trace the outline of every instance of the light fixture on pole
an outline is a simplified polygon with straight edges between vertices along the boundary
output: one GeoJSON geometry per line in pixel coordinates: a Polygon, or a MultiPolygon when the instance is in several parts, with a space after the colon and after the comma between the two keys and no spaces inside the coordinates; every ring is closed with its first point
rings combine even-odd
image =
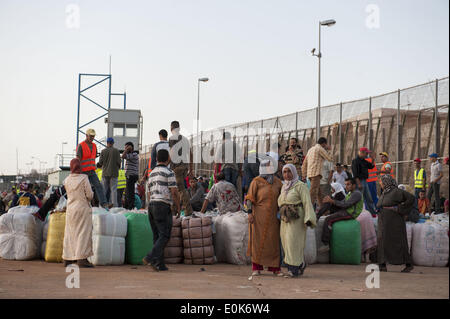
{"type": "MultiPolygon", "coordinates": [[[[200,82],[205,82],[209,81],[209,78],[205,77],[198,79],[198,91],[197,116],[197,128],[196,132],[197,140],[197,145],[199,142],[199,114],[200,96],[200,82]]],[[[198,164],[196,161],[195,166],[195,174],[198,175],[198,164]]]]}
{"type": "Polygon", "coordinates": [[[320,131],[320,118],[321,96],[321,59],[322,55],[321,50],[321,26],[328,26],[328,27],[332,26],[337,23],[336,22],[336,21],[332,19],[328,19],[330,20],[319,21],[319,43],[318,52],[319,53],[315,54],[315,48],[313,48],[311,52],[313,56],[317,56],[318,58],[318,105],[316,111],[316,141],[318,140],[320,131]]]}

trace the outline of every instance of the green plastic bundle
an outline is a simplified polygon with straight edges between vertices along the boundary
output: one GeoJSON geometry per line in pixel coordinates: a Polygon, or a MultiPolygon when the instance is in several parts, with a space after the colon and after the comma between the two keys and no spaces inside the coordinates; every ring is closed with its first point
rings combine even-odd
{"type": "Polygon", "coordinates": [[[359,265],[361,261],[361,230],[359,221],[352,219],[351,220],[347,220],[335,222],[332,226],[332,230],[330,250],[330,262],[334,264],[352,264],[359,265]]]}
{"type": "Polygon", "coordinates": [[[127,228],[126,245],[126,262],[129,264],[138,265],[143,264],[142,260],[153,247],[153,235],[150,224],[149,220],[148,215],[139,213],[126,213],[123,215],[127,218],[128,224],[127,228]]]}

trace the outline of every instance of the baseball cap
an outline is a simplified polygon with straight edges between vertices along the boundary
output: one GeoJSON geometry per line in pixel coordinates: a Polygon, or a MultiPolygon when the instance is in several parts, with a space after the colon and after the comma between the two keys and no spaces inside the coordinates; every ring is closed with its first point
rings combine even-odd
{"type": "Polygon", "coordinates": [[[389,157],[387,152],[382,152],[380,153],[379,154],[379,155],[383,155],[384,156],[389,157]]]}
{"type": "Polygon", "coordinates": [[[421,161],[421,159],[419,158],[417,158],[413,161],[416,162],[420,163],[421,161]]]}
{"type": "Polygon", "coordinates": [[[94,129],[89,129],[86,131],[86,135],[96,136],[96,133],[94,129]]]}
{"type": "Polygon", "coordinates": [[[433,158],[438,158],[438,154],[437,153],[433,153],[429,155],[430,158],[435,157],[433,158]]]}
{"type": "Polygon", "coordinates": [[[107,143],[112,144],[114,144],[114,139],[112,137],[108,137],[110,138],[107,138],[107,143]]]}
{"type": "Polygon", "coordinates": [[[364,147],[363,147],[359,149],[359,151],[366,152],[370,152],[368,148],[364,147]]]}

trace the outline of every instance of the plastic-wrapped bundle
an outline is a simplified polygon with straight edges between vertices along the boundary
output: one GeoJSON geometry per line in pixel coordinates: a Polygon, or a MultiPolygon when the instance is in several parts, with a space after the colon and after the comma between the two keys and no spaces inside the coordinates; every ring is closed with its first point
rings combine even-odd
{"type": "Polygon", "coordinates": [[[184,252],[184,264],[214,264],[214,250],[212,236],[212,217],[185,217],[182,221],[182,228],[184,252]]]}
{"type": "Polygon", "coordinates": [[[92,207],[92,214],[95,214],[108,213],[108,212],[105,208],[101,207],[92,207]]]}
{"type": "Polygon", "coordinates": [[[125,237],[127,234],[127,219],[124,215],[98,212],[98,213],[92,215],[93,227],[92,237],[93,245],[93,252],[95,254],[87,259],[95,265],[119,265],[124,263],[125,259],[125,237]]]}
{"type": "Polygon", "coordinates": [[[317,263],[329,263],[330,261],[329,252],[325,252],[319,253],[319,249],[323,246],[325,246],[321,239],[322,235],[323,225],[325,221],[326,216],[322,216],[317,222],[317,225],[315,229],[316,244],[317,252],[317,263]]]}
{"type": "Polygon", "coordinates": [[[125,259],[125,238],[115,236],[93,235],[92,240],[94,255],[88,258],[89,262],[95,265],[120,265],[124,263],[125,259]]]}
{"type": "Polygon", "coordinates": [[[307,226],[306,239],[304,251],[304,261],[309,265],[317,263],[317,250],[316,233],[315,229],[308,227],[307,226]]]}
{"type": "Polygon", "coordinates": [[[48,224],[48,233],[46,237],[45,257],[45,261],[50,262],[62,262],[62,258],[65,228],[66,212],[53,212],[50,216],[48,224]]]}
{"type": "Polygon", "coordinates": [[[183,260],[183,241],[181,227],[181,219],[174,216],[173,221],[171,232],[171,236],[169,241],[166,246],[164,252],[164,259],[166,263],[170,264],[181,263],[183,260]]]}
{"type": "Polygon", "coordinates": [[[361,261],[361,229],[359,221],[354,219],[344,220],[336,222],[332,226],[333,228],[331,236],[330,251],[330,262],[334,264],[354,264],[359,265],[361,261]]]}
{"type": "Polygon", "coordinates": [[[41,250],[41,258],[45,259],[45,255],[46,243],[48,231],[49,223],[48,219],[46,219],[43,225],[42,239],[41,250]]]}
{"type": "Polygon", "coordinates": [[[242,211],[237,212],[230,212],[213,218],[215,231],[214,238],[214,249],[216,256],[218,262],[224,262],[232,264],[245,265],[251,263],[251,258],[246,254],[247,250],[249,233],[248,228],[248,214],[242,211]]]}
{"type": "Polygon", "coordinates": [[[18,206],[10,209],[7,213],[0,216],[0,258],[12,260],[29,260],[40,257],[41,251],[43,222],[31,214],[37,212],[39,208],[36,206],[18,206]]]}
{"type": "Polygon", "coordinates": [[[408,245],[408,250],[411,254],[412,244],[412,234],[413,228],[415,224],[416,223],[410,222],[406,222],[407,239],[408,245]]]}
{"type": "Polygon", "coordinates": [[[126,241],[126,259],[127,263],[132,264],[142,264],[142,260],[146,255],[153,247],[153,235],[149,220],[148,215],[143,213],[132,213],[128,212],[123,215],[127,218],[128,223],[126,241]]]}
{"type": "Polygon", "coordinates": [[[421,266],[427,266],[444,267],[448,263],[449,255],[449,243],[448,230],[444,227],[438,224],[431,222],[425,222],[427,223],[415,224],[413,228],[412,243],[412,252],[413,264],[421,266]]]}

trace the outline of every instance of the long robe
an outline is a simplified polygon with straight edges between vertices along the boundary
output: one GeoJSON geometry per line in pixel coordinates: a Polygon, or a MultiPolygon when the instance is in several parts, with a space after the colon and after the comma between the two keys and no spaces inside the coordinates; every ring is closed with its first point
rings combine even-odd
{"type": "Polygon", "coordinates": [[[377,237],[377,260],[378,264],[389,263],[394,265],[409,264],[413,262],[408,251],[408,245],[405,218],[410,212],[413,207],[415,199],[414,195],[400,189],[396,188],[389,192],[380,196],[377,206],[382,208],[378,216],[377,237]],[[387,207],[398,206],[398,212],[388,208],[387,207]]]}
{"type": "Polygon", "coordinates": [[[274,176],[273,184],[268,183],[263,177],[257,176],[251,183],[246,198],[252,202],[252,213],[255,221],[249,225],[249,241],[247,255],[251,257],[252,262],[261,265],[269,267],[280,267],[280,248],[279,244],[280,236],[280,223],[277,217],[278,206],[277,201],[282,185],[281,180],[274,176]]]}
{"type": "Polygon", "coordinates": [[[307,228],[306,224],[309,220],[313,229],[316,225],[316,215],[313,208],[309,191],[307,185],[299,180],[286,194],[283,190],[278,199],[278,206],[281,207],[282,205],[291,204],[296,205],[302,202],[302,206],[298,207],[299,217],[298,219],[292,219],[287,223],[281,220],[280,232],[284,255],[284,263],[293,266],[300,266],[304,261],[304,250],[306,242],[306,236],[307,228]]]}
{"type": "Polygon", "coordinates": [[[92,242],[92,210],[90,203],[94,195],[87,175],[83,174],[70,174],[64,182],[68,200],[66,211],[66,219],[63,249],[63,260],[79,260],[86,259],[93,255],[92,242]]]}

